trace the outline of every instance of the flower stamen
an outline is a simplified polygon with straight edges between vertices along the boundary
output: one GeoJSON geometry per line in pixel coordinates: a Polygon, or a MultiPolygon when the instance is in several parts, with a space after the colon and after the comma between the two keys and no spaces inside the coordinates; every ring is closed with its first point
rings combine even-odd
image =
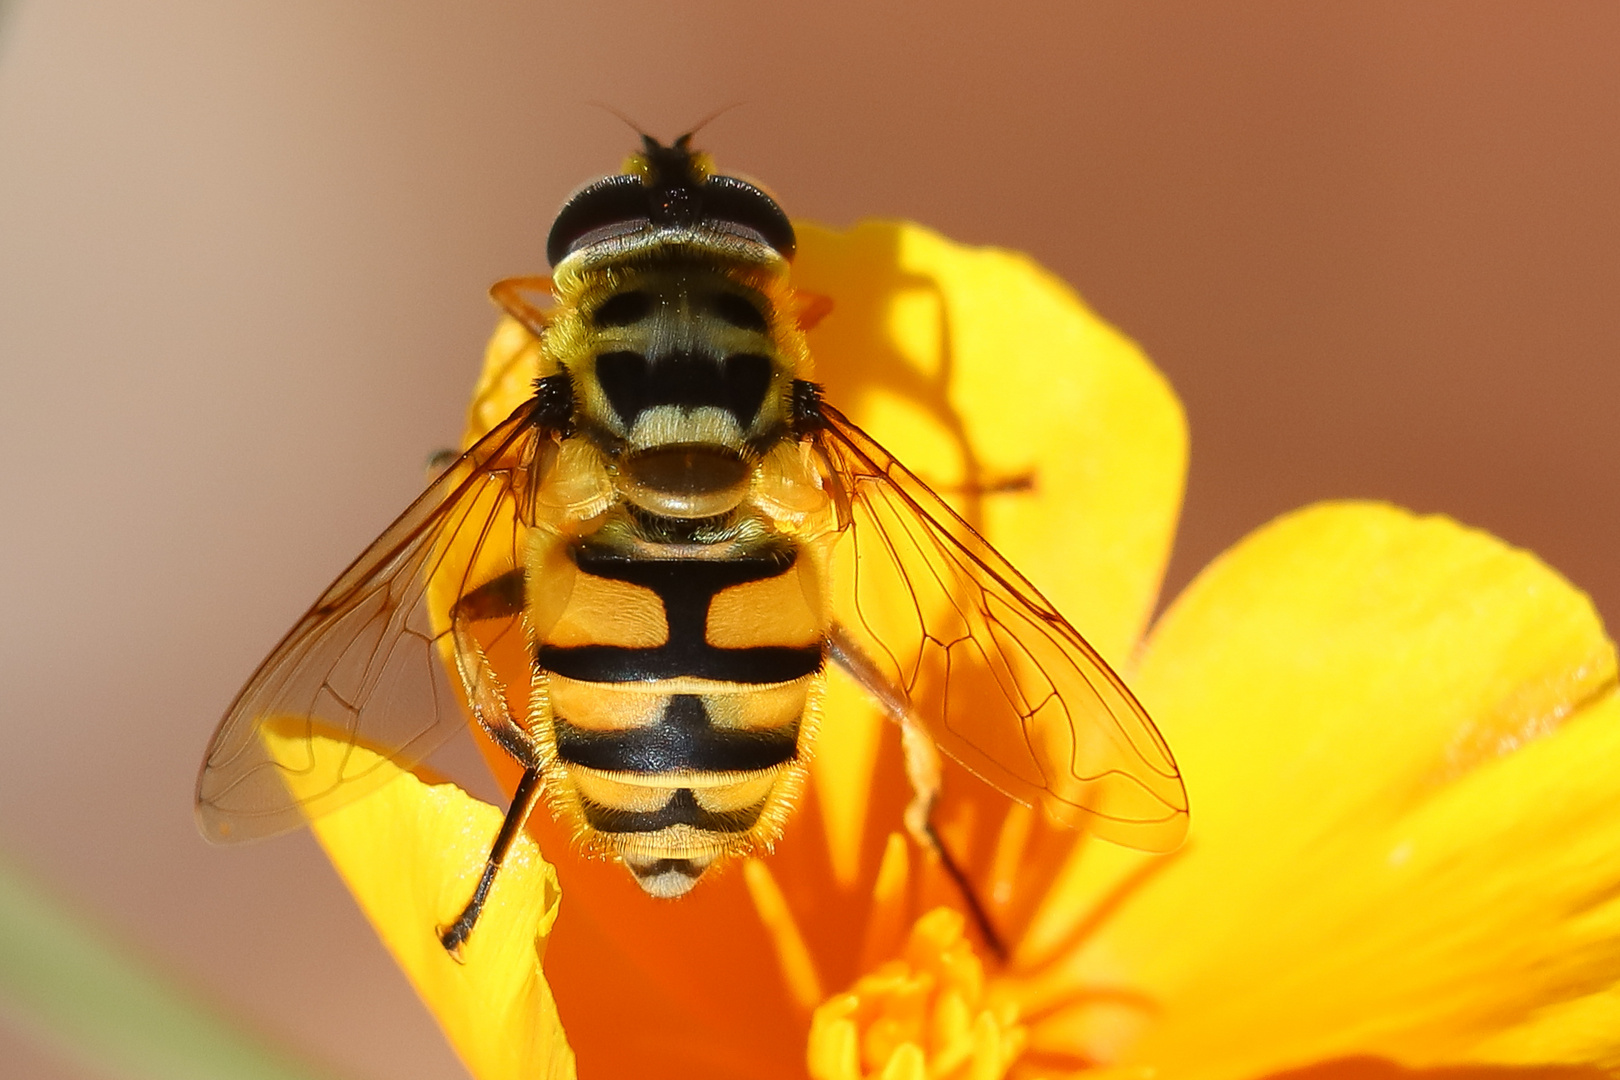
{"type": "Polygon", "coordinates": [[[864,937],[859,970],[871,970],[885,959],[897,954],[904,941],[907,926],[910,871],[909,849],[905,838],[897,832],[891,832],[888,836],[874,884],[864,937]]]}
{"type": "Polygon", "coordinates": [[[811,953],[784,895],[767,865],[759,858],[749,858],[742,867],[745,883],[758,915],[772,941],[784,981],[794,1002],[807,1011],[814,1009],[823,997],[822,984],[811,953]]]}
{"type": "Polygon", "coordinates": [[[860,979],[850,991],[833,997],[813,1013],[806,1062],[812,1080],[1002,1080],[1024,1049],[1028,1038],[1012,1002],[991,1002],[986,995],[983,964],[964,933],[965,921],[960,912],[938,907],[916,921],[900,958],[887,962],[860,979]]]}
{"type": "Polygon", "coordinates": [[[985,898],[992,908],[1003,909],[1013,900],[1019,870],[1023,863],[1036,820],[1035,810],[1027,806],[1014,802],[1004,817],[994,851],[993,861],[986,878],[985,898]]]}

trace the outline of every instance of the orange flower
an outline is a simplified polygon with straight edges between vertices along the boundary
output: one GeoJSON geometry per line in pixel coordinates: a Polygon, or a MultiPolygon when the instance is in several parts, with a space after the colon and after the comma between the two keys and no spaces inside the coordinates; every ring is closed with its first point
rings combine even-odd
{"type": "MultiPolygon", "coordinates": [[[[1408,1067],[1620,1063],[1620,788],[1607,765],[1620,751],[1614,652],[1587,600],[1529,555],[1447,521],[1371,504],[1322,505],[1274,522],[1211,565],[1141,641],[1168,551],[1184,478],[1185,433],[1178,402],[1135,347],[1089,313],[1067,288],[1018,255],[957,247],[913,225],[866,225],[844,235],[803,227],[794,280],[836,304],[810,340],[828,396],[946,495],[1124,672],[1178,753],[1193,804],[1190,842],[1171,857],[1142,856],[1059,830],[955,768],[948,770],[939,824],[1011,950],[1001,963],[958,913],[961,899],[930,857],[903,839],[904,782],[896,735],[852,684],[832,678],[806,797],[776,854],[715,875],[679,902],[648,898],[620,868],[578,858],[554,823],[537,819],[515,852],[460,966],[439,951],[433,932],[463,901],[500,815],[455,789],[404,776],[373,797],[317,821],[316,833],[478,1080],[574,1074],[597,1077],[1027,1078],[1097,1072],[1233,1080],[1346,1059],[1381,1058],[1408,1067]]],[[[493,338],[468,437],[483,433],[529,391],[534,343],[510,322],[493,338]]],[[[510,788],[516,772],[493,750],[489,758],[510,788]]]]}

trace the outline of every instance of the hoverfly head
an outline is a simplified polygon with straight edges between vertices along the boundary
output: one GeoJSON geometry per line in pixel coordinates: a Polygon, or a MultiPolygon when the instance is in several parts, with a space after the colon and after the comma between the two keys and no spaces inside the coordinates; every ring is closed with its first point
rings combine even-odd
{"type": "Polygon", "coordinates": [[[624,172],[602,178],[576,191],[565,203],[554,222],[547,243],[547,255],[553,267],[574,254],[602,246],[618,252],[683,233],[696,241],[728,238],[762,246],[790,260],[797,244],[791,223],[778,204],[762,189],[737,177],[715,174],[708,154],[691,149],[689,132],[666,146],[651,136],[642,135],[642,149],[631,157],[624,172]]]}

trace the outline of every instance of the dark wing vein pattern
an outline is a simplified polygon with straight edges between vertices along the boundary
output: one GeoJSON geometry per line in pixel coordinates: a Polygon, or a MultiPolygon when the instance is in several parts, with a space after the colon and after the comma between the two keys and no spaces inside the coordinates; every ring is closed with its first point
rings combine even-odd
{"type": "MultiPolygon", "coordinates": [[[[487,665],[458,656],[449,643],[453,601],[480,583],[518,565],[518,521],[537,445],[532,402],[528,402],[460,457],[335,581],[270,654],[236,698],[214,735],[196,785],[197,814],[205,835],[214,840],[242,840],[285,832],[374,790],[390,775],[366,755],[316,756],[312,739],[321,736],[379,752],[404,768],[418,763],[467,722],[449,671],[459,669],[469,700],[499,697],[477,682],[493,678],[487,665]],[[430,585],[450,554],[468,580],[430,585]],[[295,797],[284,778],[296,777],[301,797],[295,797]]],[[[505,626],[480,627],[481,638],[521,631],[512,615],[505,626]]]]}
{"type": "Polygon", "coordinates": [[[876,665],[894,695],[941,749],[986,781],[1022,802],[1045,807],[1058,821],[1130,846],[1151,850],[1173,849],[1185,835],[1187,798],[1170,751],[1145,711],[1119,677],[1042,595],[933,491],[834,408],[822,406],[824,424],[814,438],[847,535],[834,572],[834,610],[848,636],[876,665]]]}

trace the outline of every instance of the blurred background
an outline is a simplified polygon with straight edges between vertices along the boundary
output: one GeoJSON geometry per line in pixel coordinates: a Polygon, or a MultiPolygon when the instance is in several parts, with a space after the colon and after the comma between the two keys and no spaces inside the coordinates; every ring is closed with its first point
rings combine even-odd
{"type": "MultiPolygon", "coordinates": [[[[429,452],[454,442],[491,314],[483,290],[499,276],[544,271],[543,236],[569,189],[618,165],[634,136],[593,102],[607,102],[665,137],[734,102],[702,135],[723,166],[765,179],[795,216],[842,226],[870,216],[912,217],[962,240],[1029,250],[1148,350],[1186,402],[1194,446],[1185,518],[1167,592],[1255,525],[1311,499],[1369,496],[1452,515],[1537,551],[1620,620],[1620,446],[1612,416],[1620,385],[1620,5],[1602,2],[1031,3],[496,2],[16,0],[0,11],[0,659],[0,847],[162,967],[267,1034],[360,1080],[449,1080],[462,1072],[307,835],[233,851],[205,848],[190,820],[193,773],[211,729],[243,678],[322,587],[417,491],[429,452]]],[[[63,1080],[88,1075],[0,1013],[0,1074],[63,1080]]]]}

